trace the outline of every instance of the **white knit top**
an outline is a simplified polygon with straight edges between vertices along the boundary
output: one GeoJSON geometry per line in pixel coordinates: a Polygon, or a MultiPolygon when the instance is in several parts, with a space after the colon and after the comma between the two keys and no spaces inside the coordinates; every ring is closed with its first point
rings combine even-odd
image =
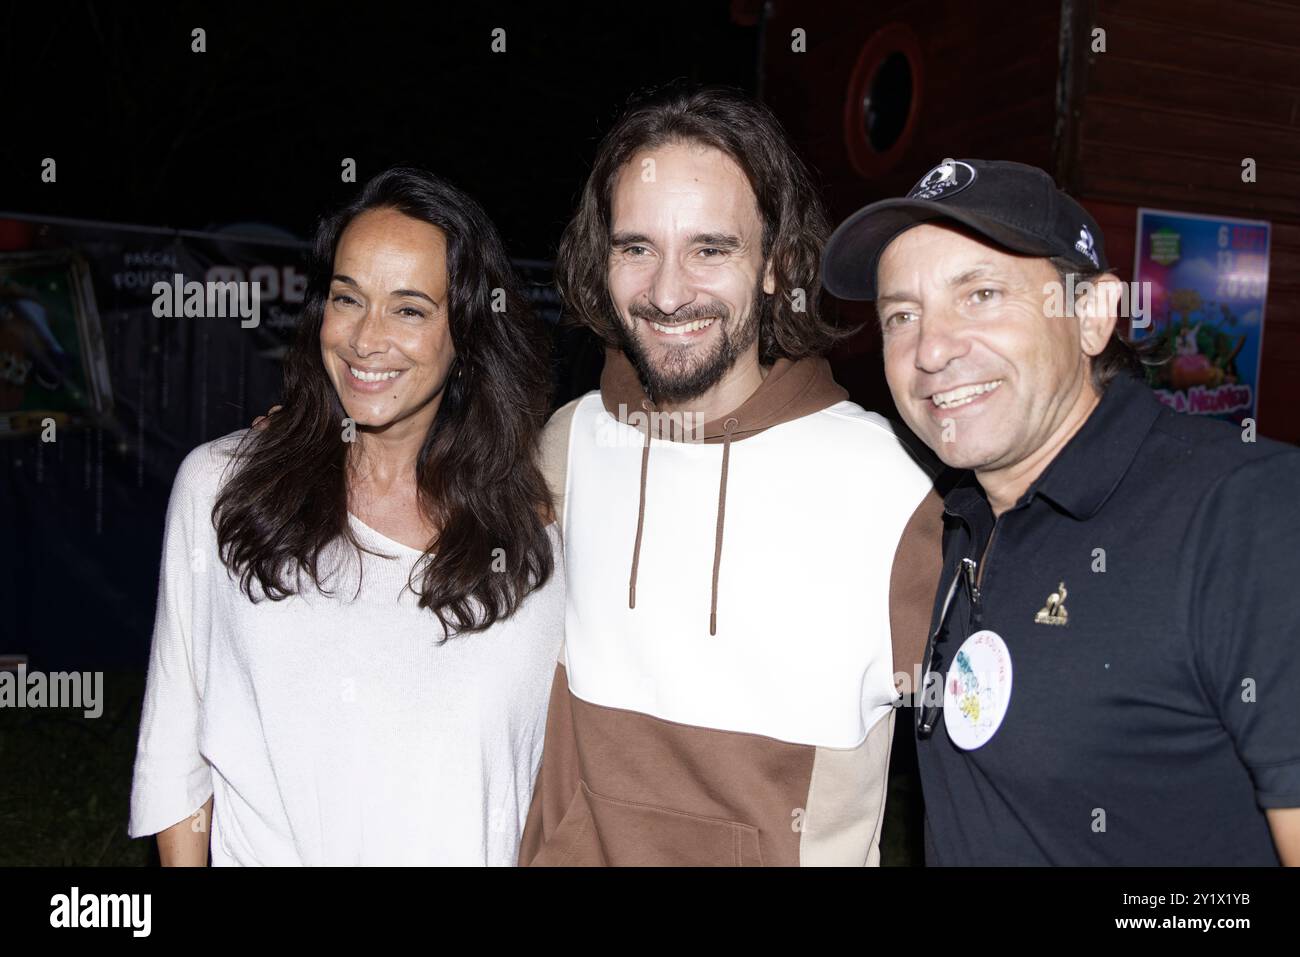
{"type": "Polygon", "coordinates": [[[438,646],[442,628],[405,585],[421,554],[348,517],[360,541],[393,559],[363,555],[359,582],[355,550],[338,546],[331,553],[330,597],[320,594],[307,578],[300,594],[278,601],[250,602],[219,560],[210,514],[229,455],[246,429],[191,451],[178,470],[168,509],[156,621],[134,773],[129,830],[132,837],[153,834],[189,817],[215,793],[211,839],[214,865],[512,865],[515,859],[541,755],[548,696],[564,629],[564,581],[557,529],[548,528],[556,556],[554,576],[507,621],[438,646]]]}

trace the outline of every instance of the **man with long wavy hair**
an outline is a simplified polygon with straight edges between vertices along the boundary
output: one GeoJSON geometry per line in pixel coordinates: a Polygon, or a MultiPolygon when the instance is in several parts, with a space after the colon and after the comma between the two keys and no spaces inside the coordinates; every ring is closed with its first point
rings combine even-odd
{"type": "Polygon", "coordinates": [[[848,401],[821,355],[845,334],[819,314],[819,260],[828,228],[817,195],[771,112],[752,100],[726,90],[666,93],[629,109],[605,138],[557,257],[558,286],[570,317],[592,329],[608,347],[600,389],[568,404],[551,419],[543,438],[543,462],[564,534],[568,588],[565,649],[556,666],[541,770],[519,857],[525,865],[877,864],[895,706],[895,651],[904,670],[914,661],[938,572],[937,505],[929,480],[881,418],[848,401]],[[931,537],[915,534],[922,524],[925,502],[935,519],[931,537]]]}

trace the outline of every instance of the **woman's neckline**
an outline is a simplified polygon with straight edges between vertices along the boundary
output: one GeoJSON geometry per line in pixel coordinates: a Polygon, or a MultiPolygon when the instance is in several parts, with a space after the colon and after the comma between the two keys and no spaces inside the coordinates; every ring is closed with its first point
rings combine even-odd
{"type": "MultiPolygon", "coordinates": [[[[423,550],[417,549],[400,542],[385,535],[364,522],[348,509],[347,515],[349,519],[363,530],[386,543],[413,555],[418,556],[423,554],[423,550]]],[[[554,520],[546,524],[545,529],[556,536],[560,534],[558,524],[554,520]]]]}
{"type": "Polygon", "coordinates": [[[418,556],[423,554],[423,550],[414,548],[385,535],[367,524],[349,510],[347,514],[350,520],[375,537],[392,546],[412,555],[418,556]]]}

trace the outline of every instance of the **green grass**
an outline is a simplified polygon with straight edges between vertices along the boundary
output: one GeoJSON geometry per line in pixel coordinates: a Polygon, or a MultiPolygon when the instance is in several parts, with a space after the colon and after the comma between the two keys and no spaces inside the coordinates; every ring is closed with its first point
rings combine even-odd
{"type": "Polygon", "coordinates": [[[108,671],[103,682],[104,712],[96,719],[86,719],[80,709],[0,708],[0,866],[141,866],[156,858],[152,840],[132,840],[127,837],[130,786],[145,674],[108,671]]]}

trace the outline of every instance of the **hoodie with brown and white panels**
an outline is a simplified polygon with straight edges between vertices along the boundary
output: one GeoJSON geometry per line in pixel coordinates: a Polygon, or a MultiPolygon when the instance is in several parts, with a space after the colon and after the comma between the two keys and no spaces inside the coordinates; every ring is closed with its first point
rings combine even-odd
{"type": "Polygon", "coordinates": [[[703,425],[658,414],[624,354],[610,349],[599,389],[558,410],[544,432],[542,456],[564,542],[567,585],[566,639],[553,684],[541,765],[519,855],[524,865],[877,865],[896,701],[895,671],[912,674],[924,642],[939,571],[942,506],[928,475],[895,436],[886,420],[848,401],[824,359],[777,360],[753,395],[729,415],[703,425]]]}

